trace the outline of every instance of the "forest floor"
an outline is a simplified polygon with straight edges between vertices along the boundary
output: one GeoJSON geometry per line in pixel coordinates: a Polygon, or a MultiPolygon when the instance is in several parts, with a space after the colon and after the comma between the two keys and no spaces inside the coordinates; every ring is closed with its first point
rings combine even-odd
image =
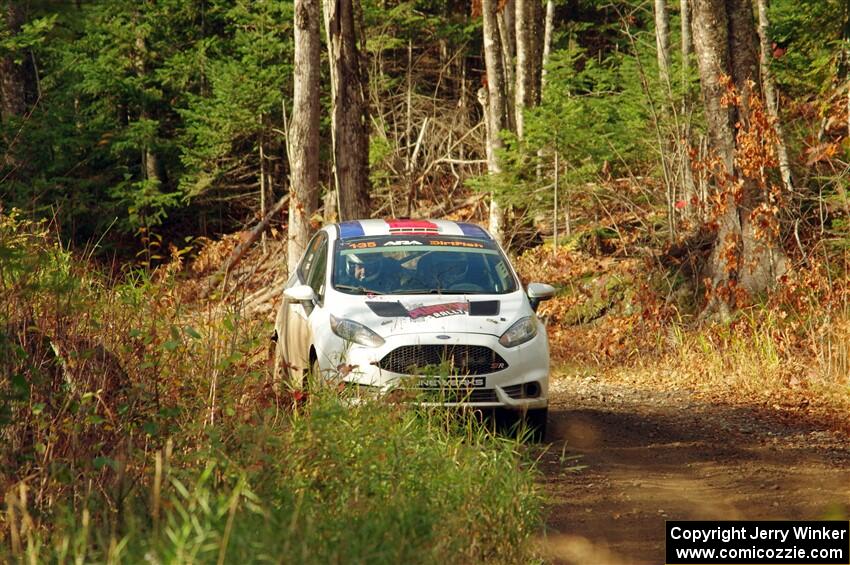
{"type": "Polygon", "coordinates": [[[850,503],[850,436],[831,427],[764,408],[708,400],[688,391],[645,387],[597,376],[561,375],[554,378],[550,390],[551,397],[549,445],[540,462],[548,516],[540,551],[547,562],[603,565],[664,563],[665,520],[802,519],[846,518],[850,503]]]}

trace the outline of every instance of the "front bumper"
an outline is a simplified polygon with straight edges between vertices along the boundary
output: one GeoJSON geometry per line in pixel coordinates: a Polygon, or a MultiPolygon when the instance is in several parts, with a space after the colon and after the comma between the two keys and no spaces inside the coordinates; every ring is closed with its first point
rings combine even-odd
{"type": "Polygon", "coordinates": [[[479,387],[459,389],[448,387],[443,390],[446,394],[438,400],[423,399],[421,403],[425,405],[465,406],[481,408],[502,408],[518,411],[548,407],[549,354],[545,331],[528,342],[512,348],[504,348],[493,335],[468,333],[448,334],[424,334],[388,336],[381,347],[375,348],[346,343],[336,337],[317,352],[322,373],[332,380],[340,380],[351,386],[371,391],[378,394],[388,394],[395,390],[433,391],[416,387],[417,377],[381,369],[379,363],[385,356],[399,347],[414,345],[427,345],[450,346],[467,345],[488,347],[500,355],[507,364],[507,368],[484,374],[474,375],[476,381],[483,378],[479,387]],[[532,397],[527,397],[526,383],[536,383],[539,391],[532,397]]]}

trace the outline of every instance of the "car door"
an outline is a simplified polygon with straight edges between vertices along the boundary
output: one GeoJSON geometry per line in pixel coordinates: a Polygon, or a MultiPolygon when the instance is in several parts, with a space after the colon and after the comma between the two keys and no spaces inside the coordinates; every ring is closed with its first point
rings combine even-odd
{"type": "Polygon", "coordinates": [[[310,347],[317,347],[317,339],[323,328],[327,331],[327,327],[329,323],[328,315],[325,309],[325,288],[327,277],[328,256],[330,244],[327,238],[323,238],[323,242],[318,249],[314,261],[307,278],[306,284],[312,288],[315,298],[312,304],[305,304],[303,311],[306,316],[302,321],[308,328],[303,334],[308,338],[300,345],[305,353],[308,363],[305,367],[312,369],[309,358],[310,347]]]}
{"type": "MultiPolygon", "coordinates": [[[[290,300],[284,296],[284,300],[278,315],[276,326],[278,337],[278,363],[282,365],[291,382],[297,385],[301,383],[306,370],[309,369],[309,350],[312,338],[309,322],[309,317],[315,307],[315,303],[290,300]]],[[[320,231],[310,242],[305,253],[287,284],[287,288],[308,283],[314,280],[318,271],[326,272],[327,254],[327,235],[320,231]]],[[[320,289],[324,292],[323,282],[320,289]]],[[[316,284],[314,291],[320,287],[316,284]]]]}

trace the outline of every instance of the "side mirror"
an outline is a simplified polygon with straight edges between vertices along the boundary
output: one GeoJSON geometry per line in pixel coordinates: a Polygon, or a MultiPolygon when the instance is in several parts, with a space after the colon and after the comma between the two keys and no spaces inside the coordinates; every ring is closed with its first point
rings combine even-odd
{"type": "Polygon", "coordinates": [[[284,290],[284,295],[287,299],[298,302],[314,302],[316,297],[312,288],[309,285],[299,284],[284,290]]]}
{"type": "Polygon", "coordinates": [[[541,283],[535,283],[537,282],[528,284],[527,293],[532,309],[536,312],[539,306],[540,302],[550,299],[555,295],[556,289],[550,285],[541,283]]]}

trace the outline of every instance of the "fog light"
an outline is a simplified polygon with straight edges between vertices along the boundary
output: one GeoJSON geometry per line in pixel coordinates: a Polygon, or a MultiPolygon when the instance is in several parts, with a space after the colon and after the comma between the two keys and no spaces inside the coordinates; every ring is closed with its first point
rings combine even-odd
{"type": "Polygon", "coordinates": [[[535,382],[524,383],[524,393],[525,397],[530,398],[535,398],[539,397],[541,392],[541,388],[538,382],[534,381],[535,382]]]}

